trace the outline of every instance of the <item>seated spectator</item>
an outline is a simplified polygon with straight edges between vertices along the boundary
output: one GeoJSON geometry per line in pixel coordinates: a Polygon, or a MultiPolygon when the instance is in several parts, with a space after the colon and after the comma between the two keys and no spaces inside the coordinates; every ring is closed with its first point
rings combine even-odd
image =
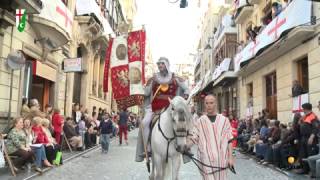
{"type": "Polygon", "coordinates": [[[30,112],[30,109],[28,105],[28,99],[27,98],[23,98],[22,101],[21,115],[23,118],[27,117],[30,112]]]}
{"type": "Polygon", "coordinates": [[[258,144],[262,144],[266,141],[269,130],[267,123],[267,121],[266,120],[262,120],[260,123],[260,127],[259,132],[254,135],[252,135],[252,136],[248,142],[249,150],[251,151],[252,149],[252,152],[256,153],[256,145],[258,144]]]}
{"type": "Polygon", "coordinates": [[[275,154],[275,158],[278,158],[279,156],[279,163],[275,165],[277,165],[281,168],[287,169],[288,170],[292,168],[288,162],[288,157],[295,157],[295,159],[297,159],[298,153],[298,140],[300,135],[299,134],[299,121],[301,117],[300,113],[296,113],[294,116],[292,126],[290,127],[288,132],[286,136],[282,139],[280,147],[280,152],[276,152],[280,154],[275,154]]]}
{"type": "Polygon", "coordinates": [[[301,161],[300,164],[302,165],[302,169],[296,171],[296,173],[301,174],[305,174],[309,172],[309,167],[307,162],[302,160],[308,157],[314,155],[318,153],[318,149],[317,142],[318,144],[318,139],[317,135],[319,131],[319,121],[316,115],[312,111],[312,104],[308,103],[306,103],[302,105],[302,107],[304,112],[304,116],[300,119],[300,138],[299,143],[300,141],[299,153],[299,157],[301,161]]]}
{"type": "Polygon", "coordinates": [[[248,149],[247,143],[250,139],[253,132],[253,126],[252,121],[251,119],[247,119],[245,125],[245,129],[242,130],[241,134],[239,134],[238,139],[239,146],[243,151],[247,151],[248,149]]]}
{"type": "Polygon", "coordinates": [[[64,123],[63,117],[60,114],[60,109],[54,109],[54,112],[52,118],[52,123],[54,131],[54,135],[56,143],[59,144],[61,143],[62,128],[64,123]]]}
{"type": "Polygon", "coordinates": [[[280,123],[279,121],[275,120],[274,120],[270,122],[270,126],[271,125],[267,140],[266,140],[261,144],[257,144],[256,147],[257,156],[261,158],[263,160],[259,161],[264,164],[269,164],[267,163],[272,162],[273,153],[272,149],[272,145],[276,144],[280,138],[280,136],[281,132],[279,127],[280,123]]]}
{"type": "MultiPolygon", "coordinates": [[[[48,160],[51,164],[54,161],[57,154],[57,152],[61,151],[61,146],[57,143],[55,138],[53,138],[51,134],[49,129],[50,123],[51,122],[47,119],[42,119],[42,126],[43,130],[48,138],[49,143],[47,143],[53,145],[48,147],[50,148],[46,148],[46,153],[53,156],[48,156],[48,160]]],[[[62,163],[62,159],[61,158],[60,163],[62,163]]]]}
{"type": "Polygon", "coordinates": [[[17,158],[13,159],[13,163],[15,167],[16,171],[18,167],[20,169],[27,163],[31,163],[32,161],[33,153],[30,147],[27,147],[27,138],[26,134],[23,129],[23,119],[20,117],[14,119],[14,126],[8,134],[6,143],[8,154],[12,156],[17,156],[17,158]]]}
{"type": "Polygon", "coordinates": [[[34,146],[32,145],[33,139],[33,135],[31,127],[31,120],[29,119],[24,119],[24,130],[26,134],[27,140],[27,147],[31,148],[34,153],[35,157],[35,170],[39,172],[42,172],[41,168],[42,166],[42,160],[44,164],[44,165],[48,167],[52,167],[52,166],[47,159],[46,155],[45,148],[43,145],[39,146],[34,146]]]}
{"type": "MultiPolygon", "coordinates": [[[[42,112],[41,112],[39,103],[37,99],[31,99],[30,102],[30,113],[28,114],[28,118],[33,120],[34,117],[38,117],[45,118],[46,116],[46,114],[42,112]]],[[[33,122],[30,123],[33,125],[33,122]]]]}
{"type": "Polygon", "coordinates": [[[68,117],[66,120],[66,121],[63,127],[64,132],[67,138],[70,143],[70,144],[73,148],[77,148],[78,150],[82,150],[82,139],[81,137],[77,135],[75,128],[73,125],[73,121],[72,118],[68,117]]]}
{"type": "MultiPolygon", "coordinates": [[[[36,144],[43,144],[45,147],[46,155],[49,162],[52,163],[53,159],[55,158],[56,152],[54,146],[54,144],[50,142],[48,137],[42,125],[43,119],[39,117],[35,117],[33,120],[34,122],[34,126],[33,124],[32,130],[34,134],[34,138],[33,143],[36,144]]],[[[50,130],[49,133],[50,135],[50,130]]]]}
{"type": "Polygon", "coordinates": [[[288,130],[286,125],[282,123],[280,125],[280,140],[273,145],[272,144],[271,151],[272,149],[272,154],[270,154],[270,162],[271,162],[278,167],[280,167],[280,149],[282,148],[281,143],[282,145],[282,141],[284,141],[287,136],[289,132],[289,130],[288,130]]]}
{"type": "Polygon", "coordinates": [[[96,145],[97,138],[98,128],[93,119],[89,117],[86,122],[86,126],[87,130],[85,137],[86,137],[85,139],[86,149],[91,148],[91,147],[96,145]]]}

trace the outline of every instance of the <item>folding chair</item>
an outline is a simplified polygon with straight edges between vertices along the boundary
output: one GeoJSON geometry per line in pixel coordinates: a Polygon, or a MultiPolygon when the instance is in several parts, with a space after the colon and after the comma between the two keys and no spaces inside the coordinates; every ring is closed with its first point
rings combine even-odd
{"type": "Polygon", "coordinates": [[[0,143],[4,146],[2,147],[3,149],[3,154],[5,159],[8,164],[10,170],[13,176],[16,176],[16,174],[14,166],[9,155],[8,154],[4,141],[3,137],[0,133],[0,143]]]}
{"type": "Polygon", "coordinates": [[[63,144],[65,141],[67,145],[69,150],[70,150],[71,154],[73,152],[72,148],[66,136],[65,135],[64,131],[62,135],[63,137],[61,143],[61,148],[63,148],[63,144]]]}

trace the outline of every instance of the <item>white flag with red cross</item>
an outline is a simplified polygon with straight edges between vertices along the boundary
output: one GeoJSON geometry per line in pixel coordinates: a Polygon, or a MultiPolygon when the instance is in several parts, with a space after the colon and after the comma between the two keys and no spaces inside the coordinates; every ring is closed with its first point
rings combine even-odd
{"type": "Polygon", "coordinates": [[[302,104],[310,102],[309,101],[309,95],[308,93],[295,97],[293,97],[293,104],[292,113],[303,112],[302,105],[302,104]]]}

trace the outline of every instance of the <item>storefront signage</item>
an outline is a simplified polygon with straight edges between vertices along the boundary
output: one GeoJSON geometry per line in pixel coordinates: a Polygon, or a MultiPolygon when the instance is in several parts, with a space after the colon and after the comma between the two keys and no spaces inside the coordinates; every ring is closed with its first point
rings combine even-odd
{"type": "Polygon", "coordinates": [[[83,68],[82,70],[82,58],[67,58],[69,59],[64,59],[63,66],[64,73],[65,72],[82,72],[83,68]]]}

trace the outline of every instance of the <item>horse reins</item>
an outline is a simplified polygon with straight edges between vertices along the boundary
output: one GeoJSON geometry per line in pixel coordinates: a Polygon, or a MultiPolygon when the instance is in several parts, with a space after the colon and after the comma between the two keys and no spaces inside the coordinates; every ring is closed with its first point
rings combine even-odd
{"type": "MultiPolygon", "coordinates": [[[[228,169],[233,173],[236,174],[236,172],[234,166],[221,167],[213,166],[206,164],[202,162],[198,159],[192,156],[194,155],[189,152],[180,152],[181,154],[186,156],[190,158],[192,161],[197,167],[201,173],[206,174],[214,174],[221,171],[228,169]],[[200,166],[200,165],[213,169],[218,169],[216,170],[215,170],[209,173],[206,173],[200,166]]],[[[228,144],[232,142],[232,141],[236,139],[237,138],[233,138],[227,142],[229,143],[228,144]]]]}
{"type": "Polygon", "coordinates": [[[160,121],[161,117],[158,122],[158,128],[162,135],[167,141],[167,145],[166,156],[166,164],[168,161],[168,156],[169,146],[172,141],[177,137],[175,136],[171,138],[169,138],[166,136],[161,128],[160,123],[160,121]]]}

